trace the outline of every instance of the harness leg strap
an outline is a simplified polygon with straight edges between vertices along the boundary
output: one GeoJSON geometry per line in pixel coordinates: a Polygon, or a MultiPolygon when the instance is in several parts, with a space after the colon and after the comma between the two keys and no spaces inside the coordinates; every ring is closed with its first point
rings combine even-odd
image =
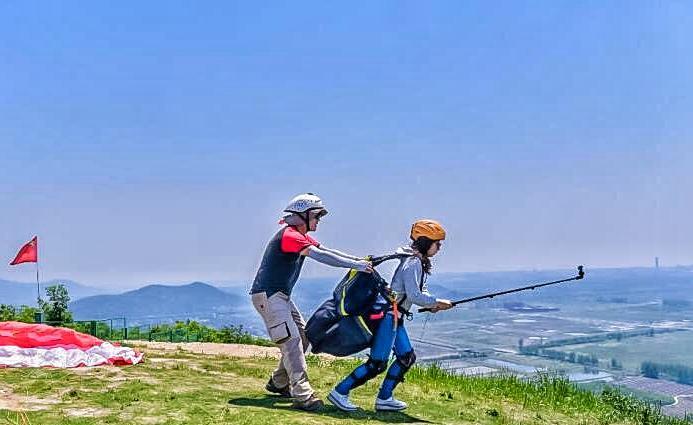
{"type": "Polygon", "coordinates": [[[352,389],[362,385],[386,370],[388,364],[387,360],[379,360],[369,357],[366,363],[352,372],[350,376],[353,380],[352,389]]]}
{"type": "Polygon", "coordinates": [[[412,350],[400,356],[398,356],[389,369],[385,379],[387,380],[391,380],[397,383],[404,381],[404,376],[409,369],[413,366],[416,360],[416,356],[414,350],[412,350]]]}

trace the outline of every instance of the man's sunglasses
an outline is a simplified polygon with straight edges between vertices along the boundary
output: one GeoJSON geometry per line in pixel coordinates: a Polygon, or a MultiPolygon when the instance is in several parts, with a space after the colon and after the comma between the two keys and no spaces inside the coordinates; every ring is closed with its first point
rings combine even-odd
{"type": "Polygon", "coordinates": [[[327,211],[323,210],[317,210],[319,211],[315,211],[311,212],[313,218],[319,221],[320,219],[326,215],[327,215],[327,211]]]}

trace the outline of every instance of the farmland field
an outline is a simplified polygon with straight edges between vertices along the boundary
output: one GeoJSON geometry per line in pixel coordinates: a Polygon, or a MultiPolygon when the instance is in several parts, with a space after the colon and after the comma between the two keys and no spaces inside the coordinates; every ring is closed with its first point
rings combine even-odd
{"type": "Polygon", "coordinates": [[[691,364],[691,354],[693,350],[693,332],[686,331],[664,334],[659,334],[653,337],[643,337],[620,341],[612,341],[594,344],[577,345],[565,347],[565,351],[574,351],[596,355],[601,359],[616,358],[622,363],[626,372],[639,373],[641,362],[648,360],[664,363],[691,364]]]}

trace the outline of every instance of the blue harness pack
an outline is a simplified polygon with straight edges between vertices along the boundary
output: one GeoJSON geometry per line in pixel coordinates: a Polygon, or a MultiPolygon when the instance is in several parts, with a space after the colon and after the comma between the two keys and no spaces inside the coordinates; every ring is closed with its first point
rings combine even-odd
{"type": "MultiPolygon", "coordinates": [[[[379,295],[391,302],[395,298],[388,282],[374,270],[371,274],[351,269],[337,285],[333,293],[333,297],[324,302],[313,314],[308,321],[306,327],[306,335],[311,344],[313,353],[326,353],[341,357],[354,354],[370,346],[378,323],[389,309],[391,305],[377,303],[379,295]]],[[[408,257],[408,254],[394,254],[370,258],[374,267],[386,261],[408,257]]]]}

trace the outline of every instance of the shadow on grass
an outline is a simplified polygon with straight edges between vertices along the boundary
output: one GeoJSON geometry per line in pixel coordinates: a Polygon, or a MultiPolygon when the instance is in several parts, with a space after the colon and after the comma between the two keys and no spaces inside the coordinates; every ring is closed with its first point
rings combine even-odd
{"type": "MultiPolygon", "coordinates": [[[[340,410],[326,402],[325,407],[318,411],[314,412],[305,412],[310,414],[326,416],[343,419],[366,419],[389,423],[432,423],[401,412],[382,412],[368,411],[360,409],[357,412],[347,413],[340,410]]],[[[269,395],[261,395],[263,396],[233,398],[228,401],[229,405],[248,407],[248,406],[279,410],[285,410],[295,412],[298,410],[292,408],[290,399],[269,395]]]]}

